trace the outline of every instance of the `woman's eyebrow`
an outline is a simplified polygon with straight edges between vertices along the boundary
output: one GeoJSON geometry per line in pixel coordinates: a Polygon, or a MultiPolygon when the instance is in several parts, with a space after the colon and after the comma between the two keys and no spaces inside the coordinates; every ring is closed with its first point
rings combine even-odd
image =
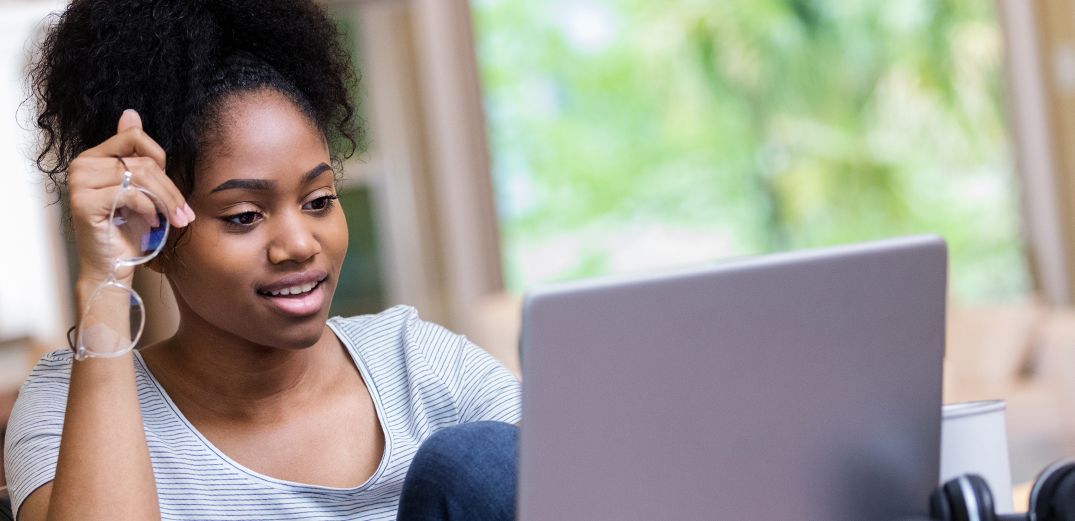
{"type": "Polygon", "coordinates": [[[306,183],[312,181],[323,173],[327,171],[331,171],[332,167],[326,163],[322,162],[306,173],[303,178],[303,183],[306,183]]]}
{"type": "MultiPolygon", "coordinates": [[[[230,179],[212,189],[210,193],[215,193],[223,190],[234,189],[240,189],[261,191],[270,190],[275,187],[275,182],[270,180],[260,179],[230,179]]],[[[307,183],[318,177],[325,172],[333,170],[331,166],[322,162],[303,175],[303,183],[307,183]]]]}
{"type": "Polygon", "coordinates": [[[259,179],[231,179],[213,188],[210,193],[215,193],[223,190],[234,189],[257,190],[271,190],[275,185],[274,181],[259,179]]]}

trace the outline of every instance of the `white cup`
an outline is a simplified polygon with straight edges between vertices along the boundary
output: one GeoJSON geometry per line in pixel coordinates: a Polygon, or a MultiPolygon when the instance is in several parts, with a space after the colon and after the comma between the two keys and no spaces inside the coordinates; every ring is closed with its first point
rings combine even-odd
{"type": "Polygon", "coordinates": [[[996,513],[1012,513],[1013,507],[1011,476],[1005,419],[1006,403],[1002,400],[988,400],[944,405],[942,411],[940,482],[943,483],[962,474],[974,473],[982,476],[991,488],[996,513]]]}

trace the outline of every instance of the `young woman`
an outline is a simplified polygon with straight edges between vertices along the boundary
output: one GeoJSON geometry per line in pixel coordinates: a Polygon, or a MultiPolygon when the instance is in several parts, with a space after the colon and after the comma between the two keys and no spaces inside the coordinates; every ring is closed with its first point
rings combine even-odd
{"type": "Polygon", "coordinates": [[[419,319],[415,310],[401,305],[377,315],[329,319],[328,311],[348,243],[346,222],[337,202],[334,164],[354,151],[357,132],[349,87],[354,77],[333,25],[311,1],[292,0],[74,0],[51,28],[31,75],[43,145],[37,164],[68,194],[79,257],[77,300],[82,313],[72,348],[45,355],[21,390],[7,434],[6,465],[13,506],[20,520],[275,519],[397,519],[433,519],[511,519],[514,506],[514,424],[519,421],[519,384],[510,373],[467,339],[419,319]],[[180,325],[173,337],[135,352],[129,349],[139,333],[129,327],[137,298],[125,292],[137,262],[166,276],[180,310],[180,325]],[[131,254],[126,234],[141,225],[139,253],[131,254]],[[172,226],[160,254],[149,259],[166,226],[172,226]]]}

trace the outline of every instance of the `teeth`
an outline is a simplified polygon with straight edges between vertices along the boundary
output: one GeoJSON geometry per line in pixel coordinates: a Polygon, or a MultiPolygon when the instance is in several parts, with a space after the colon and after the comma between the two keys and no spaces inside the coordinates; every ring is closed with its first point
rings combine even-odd
{"type": "Polygon", "coordinates": [[[303,285],[293,286],[276,291],[268,292],[273,296],[281,296],[302,294],[311,291],[319,282],[311,282],[303,285]]]}

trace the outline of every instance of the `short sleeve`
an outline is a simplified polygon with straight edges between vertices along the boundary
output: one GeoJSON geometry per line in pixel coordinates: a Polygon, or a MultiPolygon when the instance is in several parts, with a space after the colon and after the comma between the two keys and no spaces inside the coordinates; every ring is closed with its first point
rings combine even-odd
{"type": "Polygon", "coordinates": [[[459,423],[482,421],[497,421],[516,424],[521,420],[520,399],[521,395],[520,382],[510,371],[486,351],[470,341],[464,336],[453,333],[438,325],[419,320],[416,330],[431,369],[448,388],[456,402],[459,423]]]}
{"type": "Polygon", "coordinates": [[[43,356],[21,388],[10,418],[4,448],[4,463],[13,512],[17,513],[20,506],[31,493],[54,479],[58,457],[66,405],[72,359],[69,352],[59,351],[43,356]]]}
{"type": "Polygon", "coordinates": [[[460,423],[479,421],[500,421],[514,424],[521,420],[520,399],[520,383],[512,373],[486,351],[461,336],[460,343],[462,372],[460,390],[460,423]]]}

